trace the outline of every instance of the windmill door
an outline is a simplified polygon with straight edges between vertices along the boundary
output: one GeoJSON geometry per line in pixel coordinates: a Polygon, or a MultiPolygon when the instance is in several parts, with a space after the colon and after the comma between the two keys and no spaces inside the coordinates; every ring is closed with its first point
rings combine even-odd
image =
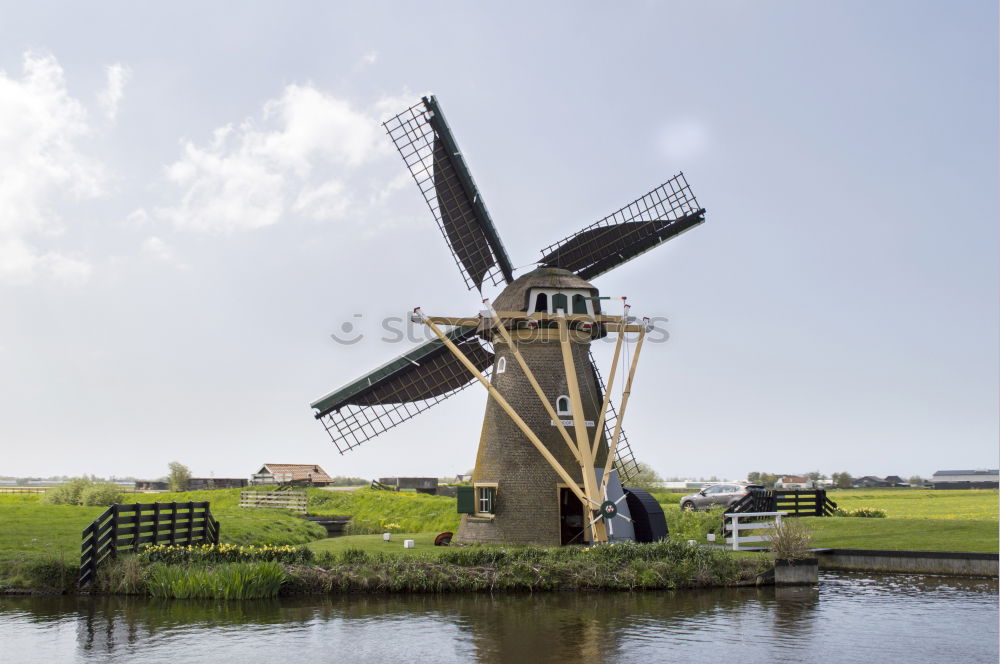
{"type": "Polygon", "coordinates": [[[559,488],[561,545],[574,543],[579,544],[583,543],[583,533],[584,529],[582,504],[569,488],[559,488]]]}

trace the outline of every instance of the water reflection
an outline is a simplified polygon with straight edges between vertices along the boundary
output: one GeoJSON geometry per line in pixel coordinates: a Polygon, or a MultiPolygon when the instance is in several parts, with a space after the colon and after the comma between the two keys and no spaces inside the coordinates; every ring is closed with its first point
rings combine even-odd
{"type": "Polygon", "coordinates": [[[20,662],[87,661],[127,662],[140,657],[146,663],[183,661],[248,662],[287,659],[290,653],[303,660],[369,661],[431,659],[436,662],[623,662],[680,661],[737,655],[741,661],[798,662],[814,659],[819,652],[825,662],[864,660],[871,647],[908,652],[907,661],[930,661],[962,653],[968,661],[997,661],[997,581],[911,576],[839,575],[825,575],[820,587],[752,588],[634,594],[574,593],[491,597],[487,595],[306,598],[248,602],[172,601],[122,597],[0,597],[0,644],[20,662]]]}

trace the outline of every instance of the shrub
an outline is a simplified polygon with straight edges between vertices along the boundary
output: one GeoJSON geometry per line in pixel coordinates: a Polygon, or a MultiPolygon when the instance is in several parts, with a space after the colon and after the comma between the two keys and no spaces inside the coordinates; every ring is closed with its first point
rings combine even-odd
{"type": "Polygon", "coordinates": [[[841,508],[837,508],[834,512],[833,516],[848,517],[871,518],[887,518],[887,513],[883,510],[878,508],[863,507],[850,510],[845,510],[841,508]]]}
{"type": "Polygon", "coordinates": [[[787,518],[782,521],[780,527],[776,527],[771,537],[770,548],[775,558],[785,560],[797,560],[806,558],[811,556],[811,535],[807,527],[799,519],[787,518]]]}
{"type": "Polygon", "coordinates": [[[80,504],[87,506],[108,506],[122,501],[122,492],[120,487],[112,483],[100,483],[89,485],[82,490],[79,498],[80,504]]]}
{"type": "Polygon", "coordinates": [[[707,534],[712,533],[722,535],[722,524],[724,509],[719,505],[707,511],[697,512],[691,512],[678,509],[664,509],[665,516],[667,520],[671,539],[679,539],[683,540],[692,539],[704,542],[707,534]]]}
{"type": "Polygon", "coordinates": [[[313,550],[307,548],[284,545],[239,546],[231,544],[173,545],[151,545],[136,555],[141,562],[174,564],[197,563],[225,563],[270,561],[288,564],[301,564],[311,562],[314,558],[313,550]]]}
{"type": "Polygon", "coordinates": [[[80,504],[81,495],[85,489],[94,484],[89,480],[83,477],[70,480],[45,492],[40,501],[49,504],[76,505],[80,504]]]}

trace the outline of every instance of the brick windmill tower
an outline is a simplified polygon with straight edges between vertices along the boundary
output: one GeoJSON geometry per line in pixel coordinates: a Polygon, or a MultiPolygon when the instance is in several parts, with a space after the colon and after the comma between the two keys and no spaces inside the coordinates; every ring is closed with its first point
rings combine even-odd
{"type": "Polygon", "coordinates": [[[529,542],[549,545],[622,539],[653,540],[667,535],[662,512],[649,494],[626,485],[637,467],[621,426],[642,345],[650,326],[628,315],[627,305],[619,316],[602,312],[599,291],[588,281],[703,222],[704,214],[682,173],[585,229],[544,249],[537,268],[515,279],[512,265],[435,97],[427,97],[384,124],[424,197],[468,286],[481,292],[484,284],[507,285],[497,298],[472,317],[429,316],[416,308],[411,320],[428,325],[435,338],[310,404],[341,454],[407,420],[472,384],[481,384],[489,393],[471,487],[460,490],[457,509],[463,514],[456,540],[467,542],[529,542]],[[591,341],[614,334],[616,347],[606,386],[590,352],[591,341]],[[617,412],[609,397],[620,365],[624,376],[621,407],[617,412]]]}

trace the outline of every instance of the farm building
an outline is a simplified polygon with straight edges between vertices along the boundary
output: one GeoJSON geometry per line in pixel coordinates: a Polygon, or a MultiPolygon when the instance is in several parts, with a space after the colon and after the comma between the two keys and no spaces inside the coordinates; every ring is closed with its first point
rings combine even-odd
{"type": "Polygon", "coordinates": [[[932,479],[935,489],[961,489],[984,488],[1000,488],[1000,469],[978,469],[976,470],[940,470],[934,473],[932,479]]]}
{"type": "Polygon", "coordinates": [[[241,488],[248,485],[248,480],[244,478],[190,478],[188,485],[188,490],[224,489],[229,488],[241,488]]]}
{"type": "Polygon", "coordinates": [[[326,486],[333,483],[333,479],[317,464],[265,464],[252,476],[251,484],[257,485],[278,484],[298,484],[318,486],[326,486]]]}
{"type": "Polygon", "coordinates": [[[891,486],[891,484],[885,480],[874,476],[864,476],[853,480],[852,485],[855,488],[886,488],[891,486]]]}
{"type": "Polygon", "coordinates": [[[809,490],[815,488],[814,483],[810,478],[799,476],[784,476],[774,483],[774,488],[780,490],[809,490]]]}

